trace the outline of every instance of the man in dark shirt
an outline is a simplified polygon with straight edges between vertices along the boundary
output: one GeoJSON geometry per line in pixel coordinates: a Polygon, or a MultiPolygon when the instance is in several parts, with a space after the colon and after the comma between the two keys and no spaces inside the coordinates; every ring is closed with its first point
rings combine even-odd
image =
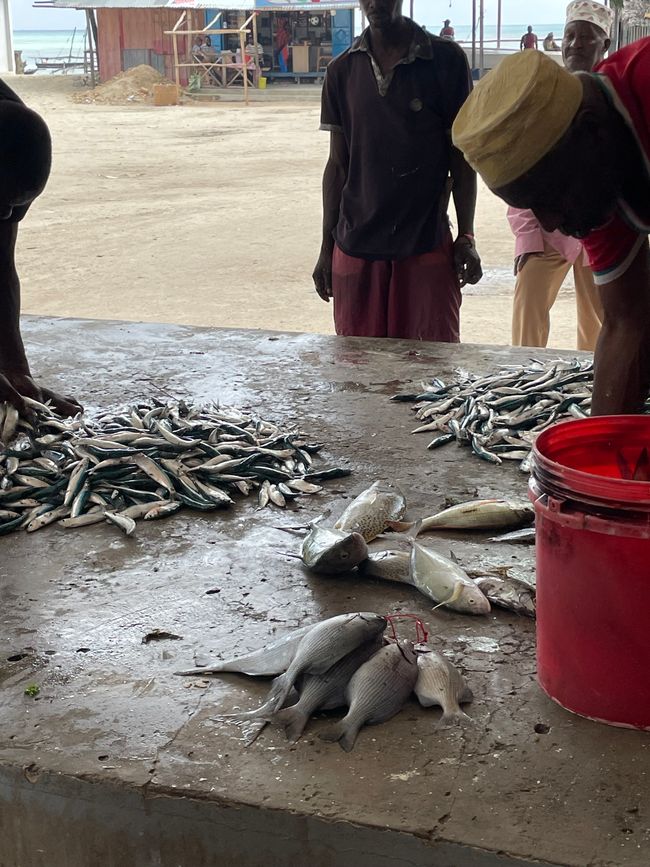
{"type": "Polygon", "coordinates": [[[49,175],[51,162],[51,142],[48,129],[41,117],[25,106],[19,98],[4,82],[0,81],[0,401],[10,402],[22,413],[28,413],[23,396],[42,401],[50,400],[56,409],[64,414],[72,414],[81,408],[76,402],[37,385],[32,378],[20,332],[20,286],[14,258],[18,227],[34,199],[43,191],[49,175]]]}
{"type": "Polygon", "coordinates": [[[402,0],[360,0],[370,25],[348,50],[329,64],[322,97],[321,128],[330,131],[330,153],[323,180],[323,237],[320,255],[313,276],[318,295],[326,301],[333,297],[335,327],[338,334],[459,342],[460,286],[478,282],[482,274],[473,234],[477,176],[451,144],[450,131],[456,115],[471,89],[471,78],[465,54],[453,41],[429,35],[401,13],[402,0]],[[450,189],[453,194],[458,221],[458,238],[452,242],[447,211],[450,189]]]}

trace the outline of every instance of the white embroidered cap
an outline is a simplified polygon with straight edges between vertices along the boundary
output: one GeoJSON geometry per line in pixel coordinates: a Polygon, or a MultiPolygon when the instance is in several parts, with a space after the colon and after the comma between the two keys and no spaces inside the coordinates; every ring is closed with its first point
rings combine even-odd
{"type": "Polygon", "coordinates": [[[613,10],[594,0],[574,0],[567,6],[566,19],[566,25],[576,21],[587,21],[597,26],[609,36],[610,36],[614,15],[613,10]]]}

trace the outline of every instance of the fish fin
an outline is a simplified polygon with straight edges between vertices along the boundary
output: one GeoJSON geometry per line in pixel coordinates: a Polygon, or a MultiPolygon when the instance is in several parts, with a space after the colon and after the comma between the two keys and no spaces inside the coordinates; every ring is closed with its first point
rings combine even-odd
{"type": "Polygon", "coordinates": [[[295,559],[302,560],[302,559],[301,555],[296,554],[292,552],[277,550],[279,549],[275,549],[275,552],[280,555],[295,559]]]}
{"type": "Polygon", "coordinates": [[[339,741],[345,732],[344,720],[340,720],[339,722],[327,730],[319,734],[319,738],[323,741],[329,743],[335,743],[339,741]]]}
{"type": "Polygon", "coordinates": [[[400,521],[396,520],[386,522],[386,527],[396,532],[405,532],[412,529],[417,523],[412,521],[400,521]]]}
{"type": "Polygon", "coordinates": [[[445,712],[437,723],[437,728],[443,728],[457,726],[471,725],[475,723],[474,719],[463,711],[459,709],[457,711],[445,712]]]}
{"type": "Polygon", "coordinates": [[[474,701],[474,696],[473,692],[469,686],[465,686],[459,698],[459,703],[462,704],[466,703],[470,703],[474,701]]]}
{"type": "Polygon", "coordinates": [[[354,747],[359,731],[358,727],[347,727],[339,741],[340,747],[346,752],[351,752],[354,747]]]}
{"type": "Polygon", "coordinates": [[[254,743],[268,724],[267,719],[258,721],[244,732],[245,736],[244,746],[247,748],[254,743]]]}
{"type": "Polygon", "coordinates": [[[291,743],[297,742],[301,736],[307,724],[309,719],[308,715],[300,711],[295,706],[279,711],[274,718],[274,722],[284,727],[287,740],[291,743]]]}
{"type": "Polygon", "coordinates": [[[444,601],[440,602],[431,609],[434,611],[441,607],[451,604],[458,600],[462,594],[463,590],[463,584],[459,582],[454,589],[450,597],[444,601]]]}
{"type": "Polygon", "coordinates": [[[419,520],[412,523],[411,526],[405,534],[404,538],[411,542],[415,541],[422,529],[423,520],[419,520]]]}

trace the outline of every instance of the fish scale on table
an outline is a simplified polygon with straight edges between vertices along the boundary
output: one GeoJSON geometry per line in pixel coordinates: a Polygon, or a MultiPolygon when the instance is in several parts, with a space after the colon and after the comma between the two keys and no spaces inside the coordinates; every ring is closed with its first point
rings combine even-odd
{"type": "Polygon", "coordinates": [[[422,392],[397,394],[391,400],[412,403],[420,424],[412,433],[436,432],[428,444],[428,449],[438,449],[454,441],[460,446],[466,446],[482,460],[498,465],[505,460],[518,461],[522,471],[528,473],[530,469],[530,451],[538,434],[548,426],[562,419],[583,418],[589,415],[593,383],[593,361],[580,359],[543,361],[532,359],[527,365],[506,365],[492,375],[480,376],[458,369],[453,381],[446,383],[437,377],[424,386],[422,392]]]}
{"type": "Polygon", "coordinates": [[[324,446],[293,427],[289,430],[239,410],[216,405],[192,406],[183,401],[164,403],[156,400],[137,404],[127,410],[90,419],[80,414],[70,419],[60,419],[48,406],[29,399],[30,419],[21,418],[12,406],[0,403],[0,536],[24,527],[31,532],[55,523],[65,528],[88,526],[101,521],[113,524],[130,536],[138,519],[151,520],[171,514],[182,506],[205,512],[232,506],[236,497],[259,492],[260,505],[284,508],[296,498],[319,493],[323,488],[318,481],[350,475],[350,469],[336,466],[316,467],[314,458],[324,446]]]}

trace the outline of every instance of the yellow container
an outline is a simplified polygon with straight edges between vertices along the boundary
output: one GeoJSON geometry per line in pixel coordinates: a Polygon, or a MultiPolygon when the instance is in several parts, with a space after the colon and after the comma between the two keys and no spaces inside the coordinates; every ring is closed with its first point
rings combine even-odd
{"type": "Polygon", "coordinates": [[[267,83],[267,78],[262,76],[261,75],[258,81],[258,89],[266,89],[267,83]]]}
{"type": "Polygon", "coordinates": [[[178,96],[178,87],[174,84],[159,83],[153,85],[153,104],[156,106],[166,106],[177,105],[179,101],[178,96]]]}

